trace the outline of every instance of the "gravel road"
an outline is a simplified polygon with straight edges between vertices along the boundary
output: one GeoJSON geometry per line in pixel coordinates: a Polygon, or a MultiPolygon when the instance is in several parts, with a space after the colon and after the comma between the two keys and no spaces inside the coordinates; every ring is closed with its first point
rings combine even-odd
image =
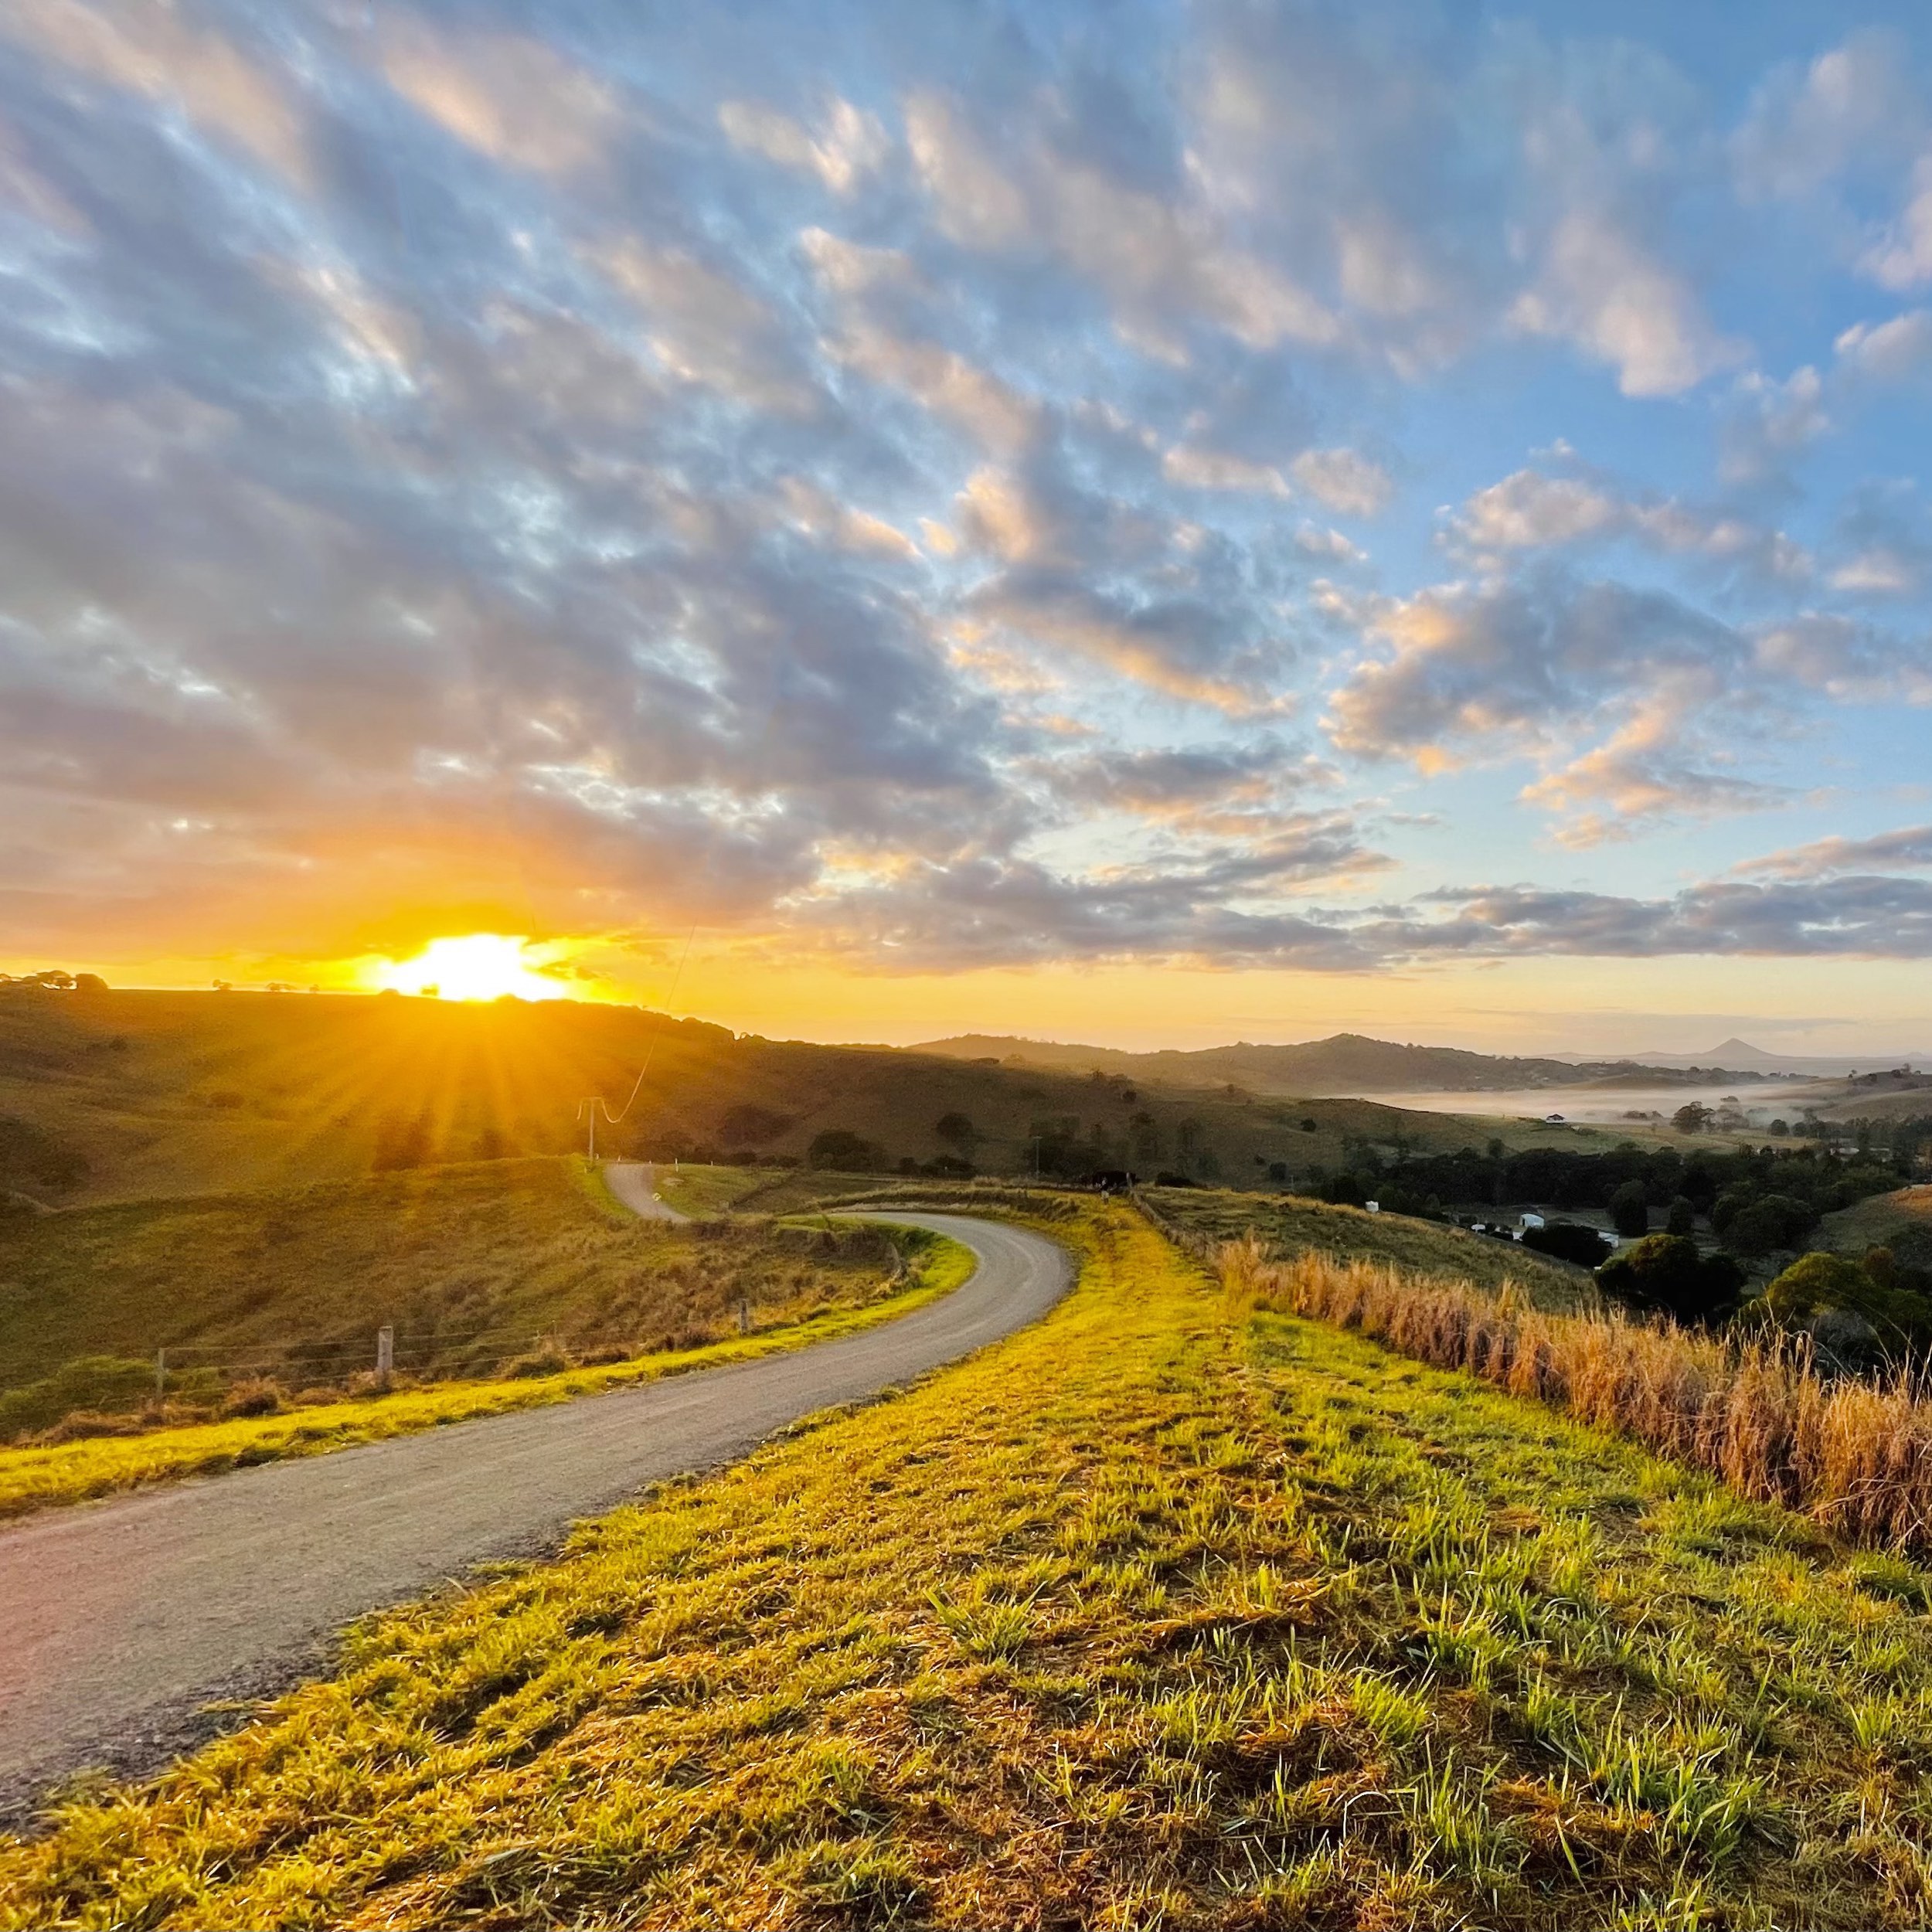
{"type": "Polygon", "coordinates": [[[965,1285],[903,1318],[840,1341],[591,1397],[60,1511],[0,1532],[0,1820],[22,1821],[53,1782],[83,1767],[144,1772],[222,1727],[210,1702],[262,1697],[325,1666],[337,1632],[360,1614],[430,1591],[481,1562],[542,1553],[577,1519],[610,1510],[650,1482],[725,1464],[801,1415],[866,1398],[964,1355],[1038,1318],[1060,1297],[1071,1277],[1065,1253],[1040,1236],[993,1222],[910,1211],[889,1217],[946,1233],[974,1250],[980,1265],[965,1285]]]}
{"type": "Polygon", "coordinates": [[[604,1163],[604,1177],[613,1195],[641,1218],[683,1224],[690,1218],[662,1200],[655,1192],[653,1164],[614,1161],[604,1163]]]}

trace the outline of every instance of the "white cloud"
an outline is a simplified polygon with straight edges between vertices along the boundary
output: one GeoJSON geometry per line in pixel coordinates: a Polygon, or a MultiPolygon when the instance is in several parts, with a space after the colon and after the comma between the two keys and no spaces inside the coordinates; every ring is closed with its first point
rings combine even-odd
{"type": "Polygon", "coordinates": [[[1878,325],[1857,324],[1843,332],[1835,340],[1835,348],[1841,367],[1849,373],[1881,382],[1900,382],[1915,377],[1932,367],[1932,311],[1920,308],[1905,311],[1878,325]]]}
{"type": "Polygon", "coordinates": [[[434,32],[418,17],[396,10],[380,15],[383,70],[393,87],[419,110],[468,146],[502,162],[544,174],[568,175],[599,159],[617,121],[617,102],[611,87],[540,40],[509,33],[434,32]]]}
{"type": "Polygon", "coordinates": [[[1285,498],[1291,492],[1278,468],[1227,453],[1178,445],[1165,452],[1162,471],[1169,481],[1188,488],[1255,492],[1285,498]]]}
{"type": "Polygon", "coordinates": [[[1289,466],[1294,481],[1335,513],[1362,518],[1375,517],[1386,505],[1393,489],[1391,480],[1382,467],[1349,447],[1304,451],[1289,466]]]}
{"type": "Polygon", "coordinates": [[[842,196],[851,195],[865,178],[883,165],[892,150],[889,139],[878,118],[842,97],[834,99],[815,133],[783,112],[761,103],[733,100],[721,104],[717,114],[720,126],[734,145],[796,171],[814,173],[827,188],[842,196]]]}
{"type": "Polygon", "coordinates": [[[1679,394],[1740,357],[1742,347],[1715,334],[1687,281],[1644,249],[1617,223],[1593,211],[1577,210],[1563,216],[1549,240],[1539,273],[1510,311],[1514,325],[1529,334],[1566,339],[1617,369],[1621,393],[1635,398],[1679,394]]]}

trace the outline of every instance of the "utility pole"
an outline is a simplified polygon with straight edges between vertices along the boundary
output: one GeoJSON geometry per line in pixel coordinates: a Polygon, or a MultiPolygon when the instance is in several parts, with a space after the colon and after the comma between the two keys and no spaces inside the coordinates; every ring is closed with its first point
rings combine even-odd
{"type": "Polygon", "coordinates": [[[587,1158],[594,1165],[596,1161],[596,1128],[600,1112],[603,1113],[607,1119],[612,1118],[602,1096],[599,1095],[580,1101],[576,1117],[580,1121],[588,1117],[588,1140],[587,1158]]]}

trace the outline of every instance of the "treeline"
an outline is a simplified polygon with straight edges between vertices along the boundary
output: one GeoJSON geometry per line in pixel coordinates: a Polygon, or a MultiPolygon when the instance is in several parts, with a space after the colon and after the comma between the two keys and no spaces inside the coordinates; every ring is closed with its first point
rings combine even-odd
{"type": "Polygon", "coordinates": [[[1373,1147],[1352,1148],[1344,1172],[1323,1179],[1315,1189],[1325,1199],[1355,1204],[1374,1197],[1386,1210],[1437,1219],[1468,1209],[1532,1202],[1564,1209],[1607,1212],[1621,1234],[1638,1236],[1675,1214],[1675,1232],[1689,1233],[1685,1216],[1704,1216],[1728,1248],[1749,1258],[1798,1246],[1825,1215],[1901,1185],[1908,1156],[1887,1158],[1876,1152],[1842,1157],[1813,1145],[1733,1151],[1625,1146],[1594,1155],[1553,1148],[1509,1151],[1494,1141],[1486,1154],[1469,1148],[1451,1155],[1411,1156],[1393,1165],[1373,1147]]]}

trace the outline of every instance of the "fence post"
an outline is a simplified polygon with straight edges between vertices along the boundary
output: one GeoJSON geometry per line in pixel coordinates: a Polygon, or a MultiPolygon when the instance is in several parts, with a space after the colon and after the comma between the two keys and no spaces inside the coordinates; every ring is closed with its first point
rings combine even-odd
{"type": "Polygon", "coordinates": [[[155,1399],[158,1403],[164,1402],[166,1373],[166,1351],[165,1348],[157,1349],[155,1372],[155,1399]]]}
{"type": "Polygon", "coordinates": [[[394,1332],[393,1326],[385,1325],[379,1328],[377,1334],[376,1372],[378,1377],[386,1382],[393,1371],[394,1332]]]}
{"type": "Polygon", "coordinates": [[[737,1310],[739,1329],[741,1334],[749,1333],[751,1325],[750,1308],[748,1299],[740,1298],[737,1310]]]}

